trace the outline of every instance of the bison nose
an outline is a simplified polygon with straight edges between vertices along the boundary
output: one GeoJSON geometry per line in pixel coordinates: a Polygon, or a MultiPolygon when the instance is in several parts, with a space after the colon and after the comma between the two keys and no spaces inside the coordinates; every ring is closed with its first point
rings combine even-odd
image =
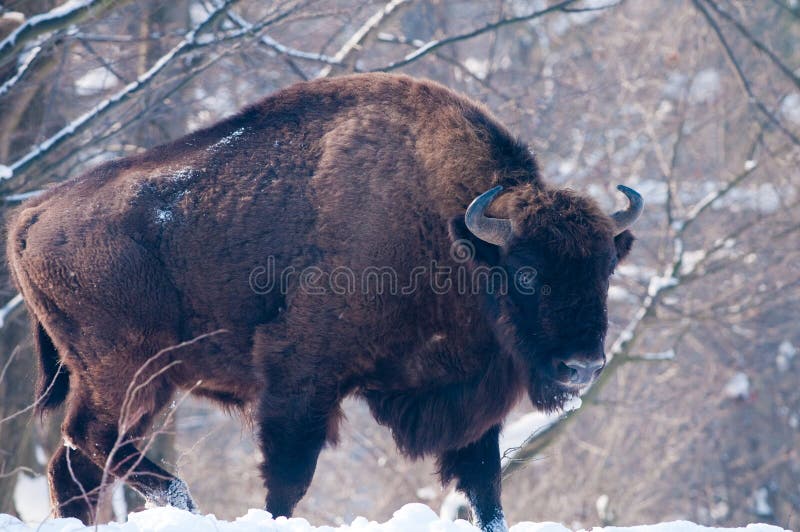
{"type": "Polygon", "coordinates": [[[589,384],[599,375],[605,364],[604,359],[596,359],[588,360],[581,358],[574,357],[565,361],[564,364],[569,370],[568,380],[570,384],[578,386],[589,384]]]}

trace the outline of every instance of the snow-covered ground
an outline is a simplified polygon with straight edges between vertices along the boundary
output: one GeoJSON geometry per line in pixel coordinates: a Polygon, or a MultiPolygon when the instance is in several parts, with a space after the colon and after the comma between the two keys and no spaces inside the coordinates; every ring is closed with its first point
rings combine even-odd
{"type": "MultiPolygon", "coordinates": [[[[48,520],[40,524],[27,525],[11,516],[0,514],[0,530],[4,532],[89,532],[95,530],[99,532],[266,532],[322,532],[345,531],[380,532],[460,532],[477,531],[475,527],[463,520],[451,521],[440,519],[432,509],[422,504],[406,504],[386,523],[378,523],[359,516],[351,524],[338,527],[323,526],[315,527],[302,518],[284,518],[272,519],[270,514],[262,510],[251,510],[244,516],[232,522],[219,520],[212,515],[202,516],[169,507],[157,508],[131,514],[127,523],[113,523],[96,527],[87,527],[75,519],[58,519],[48,520]]],[[[688,532],[714,531],[783,532],[779,527],[763,524],[752,524],[744,528],[713,529],[684,521],[629,527],[592,527],[591,532],[688,532]]],[[[511,532],[569,532],[569,529],[560,524],[551,522],[539,523],[524,522],[511,526],[511,532]]]]}

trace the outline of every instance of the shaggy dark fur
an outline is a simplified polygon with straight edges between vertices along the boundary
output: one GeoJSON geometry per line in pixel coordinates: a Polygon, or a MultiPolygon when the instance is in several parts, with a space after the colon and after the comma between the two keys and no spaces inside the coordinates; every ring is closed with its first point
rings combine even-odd
{"type": "Polygon", "coordinates": [[[616,263],[628,253],[633,239],[628,231],[614,238],[613,222],[592,200],[572,191],[552,189],[540,180],[533,155],[478,105],[435,83],[381,73],[293,85],[220,123],[139,155],[106,163],[27,202],[10,223],[7,257],[34,323],[41,368],[38,390],[41,412],[67,402],[63,433],[75,450],[59,448],[49,465],[52,494],[61,514],[91,520],[94,497],[82,498],[75,480],[92,492],[112,450],[111,471],[154,501],[195,508],[182,482],[143,456],[131,442],[144,435],[178,388],[236,407],[253,410],[263,454],[268,511],[289,516],[310,483],[318,455],[325,442],[336,442],[341,400],[351,393],[365,398],[377,420],[391,429],[399,447],[409,456],[438,455],[444,482],[454,478],[474,503],[479,521],[487,528],[502,522],[497,440],[500,422],[526,391],[539,408],[556,409],[576,391],[563,385],[563,360],[578,354],[592,360],[603,356],[608,280],[616,263]],[[482,268],[499,267],[511,278],[523,267],[536,267],[535,294],[525,295],[511,284],[508,291],[434,289],[433,263],[468,275],[482,268]],[[464,210],[472,199],[498,183],[506,187],[488,214],[512,219],[516,232],[505,247],[494,247],[474,237],[464,226],[464,210]],[[359,281],[356,291],[316,293],[303,284],[299,271],[317,267],[319,286],[333,279],[333,271],[353,271],[359,281]],[[360,289],[365,270],[392,267],[402,288],[416,280],[415,290],[360,289]],[[285,289],[253,290],[253,274],[271,261],[277,274],[293,267],[285,289]],[[475,251],[463,261],[451,247],[455,241],[475,251]]]}

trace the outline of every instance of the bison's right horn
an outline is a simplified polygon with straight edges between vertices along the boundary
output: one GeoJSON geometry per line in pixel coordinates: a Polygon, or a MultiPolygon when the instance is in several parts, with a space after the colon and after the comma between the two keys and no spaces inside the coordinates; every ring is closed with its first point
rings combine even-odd
{"type": "Polygon", "coordinates": [[[504,188],[498,185],[475,198],[468,207],[465,214],[465,222],[468,229],[472,233],[478,238],[488,243],[499,246],[503,246],[508,240],[512,233],[512,226],[510,219],[487,218],[484,213],[493,200],[504,188]]]}
{"type": "Polygon", "coordinates": [[[612,214],[612,219],[614,220],[616,227],[615,235],[620,234],[632,225],[638,218],[642,212],[644,204],[644,200],[638,192],[630,188],[623,185],[618,185],[617,189],[627,196],[629,203],[628,209],[618,211],[612,214]]]}

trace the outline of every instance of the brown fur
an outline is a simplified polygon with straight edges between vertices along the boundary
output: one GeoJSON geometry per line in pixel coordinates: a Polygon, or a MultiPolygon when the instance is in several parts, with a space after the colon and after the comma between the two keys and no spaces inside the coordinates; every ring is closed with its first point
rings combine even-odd
{"type": "MultiPolygon", "coordinates": [[[[480,106],[435,83],[379,73],[294,85],[218,124],[137,156],[105,163],[25,204],[10,225],[8,247],[11,269],[33,318],[41,358],[40,409],[54,408],[66,398],[67,414],[62,431],[81,452],[79,476],[92,489],[115,440],[122,406],[128,404],[127,435],[139,438],[176,389],[187,389],[231,406],[255,406],[270,512],[287,515],[306,491],[322,444],[335,441],[342,397],[352,393],[366,398],[377,420],[391,428],[400,448],[410,456],[439,455],[443,480],[455,479],[471,499],[484,526],[500,518],[497,432],[506,413],[526,390],[541,409],[556,409],[573,391],[558,384],[559,361],[577,352],[600,357],[606,326],[605,298],[612,266],[630,250],[630,232],[614,238],[613,223],[591,200],[574,192],[551,189],[540,180],[533,156],[480,106]],[[371,267],[392,267],[407,286],[415,267],[436,263],[454,268],[500,267],[512,275],[523,265],[536,267],[538,288],[549,286],[549,295],[497,294],[431,290],[431,272],[422,275],[419,288],[408,294],[358,290],[345,294],[310,294],[295,275],[284,292],[256,293],[250,285],[252,271],[274,259],[275,269],[317,267],[325,275],[343,266],[357,273],[371,267]],[[476,239],[463,224],[464,209],[473,198],[498,183],[506,187],[489,214],[512,218],[516,235],[500,249],[476,239]],[[464,264],[450,253],[453,241],[469,241],[476,253],[464,264]],[[125,392],[149,377],[153,379],[128,401],[125,392]],[[162,350],[216,331],[213,335],[169,351],[162,350]]],[[[116,451],[111,470],[151,498],[193,509],[180,481],[127,446],[116,451]]],[[[65,450],[51,461],[50,477],[62,514],[90,518],[90,510],[71,499],[75,483],[64,475],[65,450]]]]}

